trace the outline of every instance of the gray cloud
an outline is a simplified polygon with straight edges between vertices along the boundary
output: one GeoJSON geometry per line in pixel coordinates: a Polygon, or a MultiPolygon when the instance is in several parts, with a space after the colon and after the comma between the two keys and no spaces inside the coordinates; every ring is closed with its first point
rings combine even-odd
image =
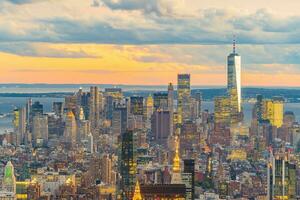
{"type": "Polygon", "coordinates": [[[92,55],[86,52],[82,49],[80,49],[77,51],[72,51],[64,49],[60,49],[54,48],[45,44],[34,43],[22,42],[16,42],[12,43],[1,43],[0,47],[0,51],[4,52],[22,56],[42,57],[59,58],[101,58],[98,56],[92,55]]]}
{"type": "Polygon", "coordinates": [[[45,0],[2,0],[5,1],[15,4],[22,4],[35,3],[43,1],[47,1],[45,0]]]}
{"type": "Polygon", "coordinates": [[[177,14],[180,4],[181,4],[181,0],[117,0],[119,1],[111,0],[102,0],[103,3],[110,8],[116,10],[139,10],[145,13],[146,14],[155,14],[159,16],[171,16],[177,14]]]}
{"type": "MultiPolygon", "coordinates": [[[[300,35],[300,17],[291,17],[279,19],[265,10],[259,10],[255,13],[242,15],[240,14],[233,14],[226,10],[214,9],[201,10],[193,17],[187,17],[172,15],[176,10],[171,0],[120,0],[116,1],[108,0],[104,0],[104,6],[108,7],[114,13],[122,10],[130,16],[132,10],[142,10],[144,14],[141,15],[145,24],[130,22],[125,19],[119,19],[115,16],[102,19],[94,17],[91,22],[75,17],[56,16],[38,19],[24,20],[15,21],[15,24],[31,23],[33,26],[22,30],[22,26],[13,29],[6,26],[0,26],[0,42],[61,42],[84,43],[134,44],[228,44],[231,42],[233,33],[238,36],[238,42],[244,44],[289,44],[296,43],[300,44],[299,33],[300,35]],[[154,15],[149,13],[157,13],[154,15]]],[[[94,0],[90,6],[101,6],[101,1],[94,0]]],[[[12,0],[16,3],[20,3],[33,2],[29,0],[12,0]]],[[[7,11],[0,11],[0,16],[5,14],[7,11]]],[[[99,10],[99,15],[103,14],[99,10]]]]}

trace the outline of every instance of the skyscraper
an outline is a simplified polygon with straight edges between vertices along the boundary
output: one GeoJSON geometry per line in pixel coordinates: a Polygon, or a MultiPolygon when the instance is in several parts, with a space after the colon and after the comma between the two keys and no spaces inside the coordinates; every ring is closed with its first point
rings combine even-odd
{"type": "Polygon", "coordinates": [[[152,133],[154,138],[156,142],[157,143],[167,147],[167,141],[171,133],[170,122],[170,112],[168,111],[158,110],[154,112],[152,116],[152,123],[151,121],[152,133]]]}
{"type": "Polygon", "coordinates": [[[151,123],[151,119],[154,109],[154,101],[152,96],[150,95],[149,95],[146,100],[146,106],[145,104],[146,110],[146,127],[150,129],[151,123]]]}
{"type": "Polygon", "coordinates": [[[154,111],[159,109],[164,110],[168,110],[168,94],[166,93],[158,92],[153,94],[153,100],[154,111]]]}
{"type": "Polygon", "coordinates": [[[237,112],[241,112],[241,65],[241,56],[239,56],[236,52],[236,46],[235,41],[234,39],[233,47],[233,51],[227,58],[227,85],[228,93],[231,97],[232,101],[233,101],[232,106],[236,108],[237,110],[237,112]]]}
{"type": "Polygon", "coordinates": [[[201,92],[197,92],[195,96],[195,98],[197,106],[197,118],[201,118],[202,112],[202,96],[201,92]]]}
{"type": "Polygon", "coordinates": [[[14,110],[14,131],[16,135],[16,145],[25,144],[26,140],[27,142],[26,131],[26,111],[25,107],[21,108],[18,108],[14,110]]]}
{"type": "Polygon", "coordinates": [[[168,88],[168,109],[170,113],[170,133],[173,134],[173,122],[174,120],[173,121],[174,116],[173,118],[174,114],[174,88],[172,83],[169,83],[168,88]]]}
{"type": "Polygon", "coordinates": [[[53,102],[52,109],[55,114],[60,117],[62,117],[63,113],[63,102],[53,102]]]}
{"type": "Polygon", "coordinates": [[[130,113],[134,115],[143,115],[144,106],[143,105],[143,97],[137,96],[133,96],[131,97],[130,98],[130,111],[131,111],[130,113]]]}
{"type": "Polygon", "coordinates": [[[122,134],[122,138],[121,157],[120,169],[121,177],[121,182],[120,187],[122,191],[123,199],[129,200],[132,199],[134,192],[136,176],[136,169],[137,165],[136,156],[136,143],[135,134],[131,131],[126,131],[126,132],[122,134]]]}
{"type": "Polygon", "coordinates": [[[296,199],[296,165],[288,160],[287,155],[284,154],[274,155],[271,151],[268,166],[268,199],[271,200],[292,199],[296,199]]]}
{"type": "Polygon", "coordinates": [[[40,115],[35,115],[33,118],[33,130],[32,132],[33,146],[42,146],[47,144],[48,140],[48,116],[46,115],[42,115],[38,114],[40,115]]]}
{"type": "Polygon", "coordinates": [[[190,100],[191,96],[190,81],[190,74],[178,74],[177,93],[177,103],[178,121],[180,124],[184,121],[189,119],[190,115],[190,100]]]}
{"type": "Polygon", "coordinates": [[[108,184],[108,185],[112,184],[112,160],[109,155],[110,154],[104,154],[101,159],[101,177],[102,181],[104,184],[108,184]]]}
{"type": "Polygon", "coordinates": [[[99,92],[98,87],[94,86],[96,87],[90,87],[90,92],[89,109],[89,120],[91,124],[91,130],[93,131],[98,127],[100,118],[100,96],[99,92]]]}
{"type": "Polygon", "coordinates": [[[184,162],[184,174],[186,174],[190,175],[189,184],[187,184],[191,187],[186,187],[186,192],[189,199],[194,200],[195,198],[195,160],[191,159],[185,159],[184,162]]]}
{"type": "Polygon", "coordinates": [[[216,97],[214,101],[215,123],[228,124],[230,124],[230,115],[231,117],[230,108],[230,101],[228,97],[224,96],[219,96],[221,97],[216,97]]]}
{"type": "Polygon", "coordinates": [[[87,137],[88,137],[88,146],[87,151],[90,153],[94,153],[94,141],[93,136],[90,132],[87,137]]]}
{"type": "Polygon", "coordinates": [[[77,129],[75,117],[73,112],[72,111],[68,111],[66,118],[65,127],[64,136],[65,142],[73,144],[76,144],[77,133],[77,129]]]}
{"type": "Polygon", "coordinates": [[[28,126],[30,131],[32,131],[32,129],[33,117],[37,115],[42,115],[43,113],[43,105],[38,101],[34,102],[33,105],[31,100],[32,99],[30,99],[27,104],[28,109],[30,109],[29,114],[30,115],[29,118],[29,122],[28,126]],[[30,106],[31,103],[32,105],[30,106]]]}
{"type": "Polygon", "coordinates": [[[269,120],[272,125],[277,127],[278,128],[282,126],[283,125],[283,121],[284,103],[284,99],[281,97],[274,97],[270,100],[264,100],[263,103],[263,119],[265,120],[269,120]]]}
{"type": "Polygon", "coordinates": [[[114,108],[112,118],[112,128],[113,134],[118,135],[120,135],[126,131],[127,127],[127,108],[125,105],[116,105],[114,108]]]}
{"type": "Polygon", "coordinates": [[[4,191],[13,193],[15,196],[16,192],[16,179],[14,173],[14,167],[11,162],[12,161],[8,161],[5,167],[4,172],[3,182],[2,184],[4,191]]]}
{"type": "Polygon", "coordinates": [[[171,184],[182,184],[181,169],[180,163],[179,150],[179,141],[178,136],[176,136],[175,141],[175,155],[173,161],[173,168],[172,175],[171,184]]]}

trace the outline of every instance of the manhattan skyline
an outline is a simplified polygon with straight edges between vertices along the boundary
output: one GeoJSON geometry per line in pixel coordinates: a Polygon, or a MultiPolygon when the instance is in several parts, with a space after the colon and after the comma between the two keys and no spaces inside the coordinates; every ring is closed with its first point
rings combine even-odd
{"type": "Polygon", "coordinates": [[[289,6],[282,6],[282,2],[275,0],[270,6],[267,0],[259,1],[251,4],[244,1],[231,0],[226,2],[222,1],[162,0],[139,1],[133,0],[120,0],[116,1],[106,0],[79,0],[73,1],[67,0],[57,1],[45,0],[41,1],[27,0],[5,0],[0,2],[0,23],[1,27],[0,48],[0,83],[14,83],[85,84],[164,85],[170,82],[176,82],[177,73],[192,73],[191,85],[218,86],[226,86],[226,57],[232,48],[233,35],[237,36],[237,52],[243,57],[242,64],[242,87],[259,86],[274,87],[278,86],[297,87],[300,76],[299,69],[299,52],[300,48],[297,36],[299,32],[297,25],[300,19],[296,9],[299,4],[296,0],[289,1],[289,6]]]}

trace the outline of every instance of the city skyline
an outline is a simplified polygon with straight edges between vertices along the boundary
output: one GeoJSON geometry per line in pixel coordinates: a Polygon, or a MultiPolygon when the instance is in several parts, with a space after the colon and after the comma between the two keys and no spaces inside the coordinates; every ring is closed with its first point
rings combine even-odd
{"type": "Polygon", "coordinates": [[[233,0],[227,1],[206,1],[192,2],[192,0],[155,0],[147,1],[125,0],[113,1],[107,0],[69,1],[71,0],[55,1],[45,0],[41,1],[27,0],[1,0],[0,18],[1,32],[0,45],[0,66],[1,72],[0,83],[73,83],[144,85],[164,85],[170,82],[176,83],[176,77],[178,73],[192,73],[191,85],[215,86],[226,85],[226,55],[231,52],[233,35],[237,35],[237,52],[243,57],[242,66],[242,86],[277,86],[296,87],[300,78],[299,67],[299,55],[300,47],[297,39],[299,18],[296,8],[300,3],[294,0],[289,1],[290,5],[283,7],[280,1],[273,1],[271,6],[267,0],[251,3],[233,0]]]}

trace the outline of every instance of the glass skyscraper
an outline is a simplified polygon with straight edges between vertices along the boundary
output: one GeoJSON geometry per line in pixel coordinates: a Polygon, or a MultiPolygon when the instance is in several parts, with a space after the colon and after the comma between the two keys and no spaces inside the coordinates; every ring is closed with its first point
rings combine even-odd
{"type": "Polygon", "coordinates": [[[231,97],[232,101],[232,106],[237,109],[237,112],[241,112],[241,56],[240,56],[236,53],[235,42],[235,40],[233,46],[233,51],[227,58],[227,84],[228,94],[230,94],[230,96],[235,95],[234,97],[231,97]]]}

